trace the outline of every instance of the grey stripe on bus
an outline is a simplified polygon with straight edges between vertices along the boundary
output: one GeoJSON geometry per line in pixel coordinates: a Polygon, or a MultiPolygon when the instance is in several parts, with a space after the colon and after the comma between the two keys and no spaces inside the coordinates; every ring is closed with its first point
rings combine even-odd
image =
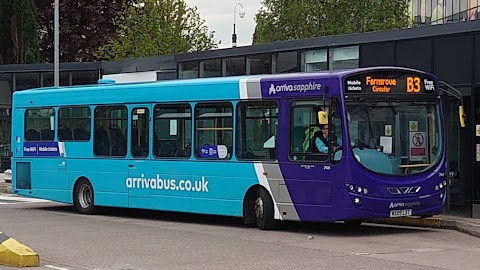
{"type": "Polygon", "coordinates": [[[260,79],[261,78],[251,78],[253,79],[248,79],[246,84],[247,90],[247,94],[249,99],[253,99],[262,98],[260,79]]]}
{"type": "Polygon", "coordinates": [[[272,195],[274,199],[277,204],[280,214],[284,220],[293,220],[298,221],[299,219],[297,212],[294,206],[289,193],[282,174],[279,164],[266,163],[262,163],[264,169],[267,173],[267,180],[272,191],[272,195]],[[286,213],[286,215],[283,214],[286,213]]]}

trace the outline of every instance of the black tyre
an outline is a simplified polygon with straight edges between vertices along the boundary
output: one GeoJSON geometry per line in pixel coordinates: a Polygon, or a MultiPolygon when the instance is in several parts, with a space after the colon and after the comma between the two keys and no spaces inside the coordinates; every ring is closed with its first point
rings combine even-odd
{"type": "Polygon", "coordinates": [[[274,218],[274,209],[273,202],[270,195],[269,195],[268,191],[263,188],[256,189],[257,190],[254,202],[254,211],[257,223],[257,227],[262,230],[268,230],[276,228],[276,222],[274,218]]]}
{"type": "Polygon", "coordinates": [[[93,188],[91,184],[88,180],[84,179],[80,179],[82,180],[79,180],[76,186],[75,186],[73,202],[75,207],[79,213],[84,214],[92,214],[94,211],[94,192],[93,188]]]}

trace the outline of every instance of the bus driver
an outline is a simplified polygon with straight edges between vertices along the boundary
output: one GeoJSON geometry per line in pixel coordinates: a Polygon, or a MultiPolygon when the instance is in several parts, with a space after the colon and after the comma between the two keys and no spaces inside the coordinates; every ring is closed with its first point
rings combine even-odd
{"type": "MultiPolygon", "coordinates": [[[[329,141],[328,143],[329,135],[329,127],[328,122],[327,124],[323,124],[321,129],[322,133],[318,132],[314,135],[315,139],[316,151],[327,154],[328,153],[328,149],[329,141]]],[[[333,152],[335,152],[341,148],[342,144],[341,138],[338,137],[334,135],[335,143],[333,146],[333,152]]]]}

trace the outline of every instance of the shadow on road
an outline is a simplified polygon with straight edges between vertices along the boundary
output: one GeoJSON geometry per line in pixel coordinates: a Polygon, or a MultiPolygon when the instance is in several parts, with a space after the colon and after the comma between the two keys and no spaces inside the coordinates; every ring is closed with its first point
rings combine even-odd
{"type": "MultiPolygon", "coordinates": [[[[328,223],[281,221],[278,224],[276,231],[292,232],[312,235],[342,237],[367,237],[371,235],[387,235],[420,233],[435,230],[428,228],[412,227],[369,223],[367,222],[359,226],[354,226],[348,225],[342,222],[328,223]]],[[[184,213],[151,210],[103,207],[98,207],[94,215],[98,216],[117,217],[127,219],[150,220],[162,222],[162,221],[226,227],[239,228],[248,228],[255,229],[255,226],[244,225],[242,218],[184,213]]],[[[75,211],[72,206],[60,205],[62,206],[37,206],[18,209],[19,210],[35,210],[61,213],[67,215],[74,215],[83,216],[75,211]]]]}

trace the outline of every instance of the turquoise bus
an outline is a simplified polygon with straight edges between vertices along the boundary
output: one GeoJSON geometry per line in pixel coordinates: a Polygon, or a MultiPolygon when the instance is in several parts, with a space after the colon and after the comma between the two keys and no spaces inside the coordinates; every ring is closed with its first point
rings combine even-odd
{"type": "Polygon", "coordinates": [[[441,96],[436,76],[421,71],[394,67],[379,67],[330,72],[231,77],[124,84],[102,79],[97,85],[72,87],[31,89],[14,93],[12,109],[12,178],[14,194],[40,198],[74,205],[81,214],[92,214],[97,206],[147,209],[243,217],[246,223],[256,223],[260,229],[272,229],[278,220],[292,220],[326,222],[342,221],[353,224],[375,218],[410,216],[430,216],[443,212],[446,197],[447,165],[441,96]]]}

